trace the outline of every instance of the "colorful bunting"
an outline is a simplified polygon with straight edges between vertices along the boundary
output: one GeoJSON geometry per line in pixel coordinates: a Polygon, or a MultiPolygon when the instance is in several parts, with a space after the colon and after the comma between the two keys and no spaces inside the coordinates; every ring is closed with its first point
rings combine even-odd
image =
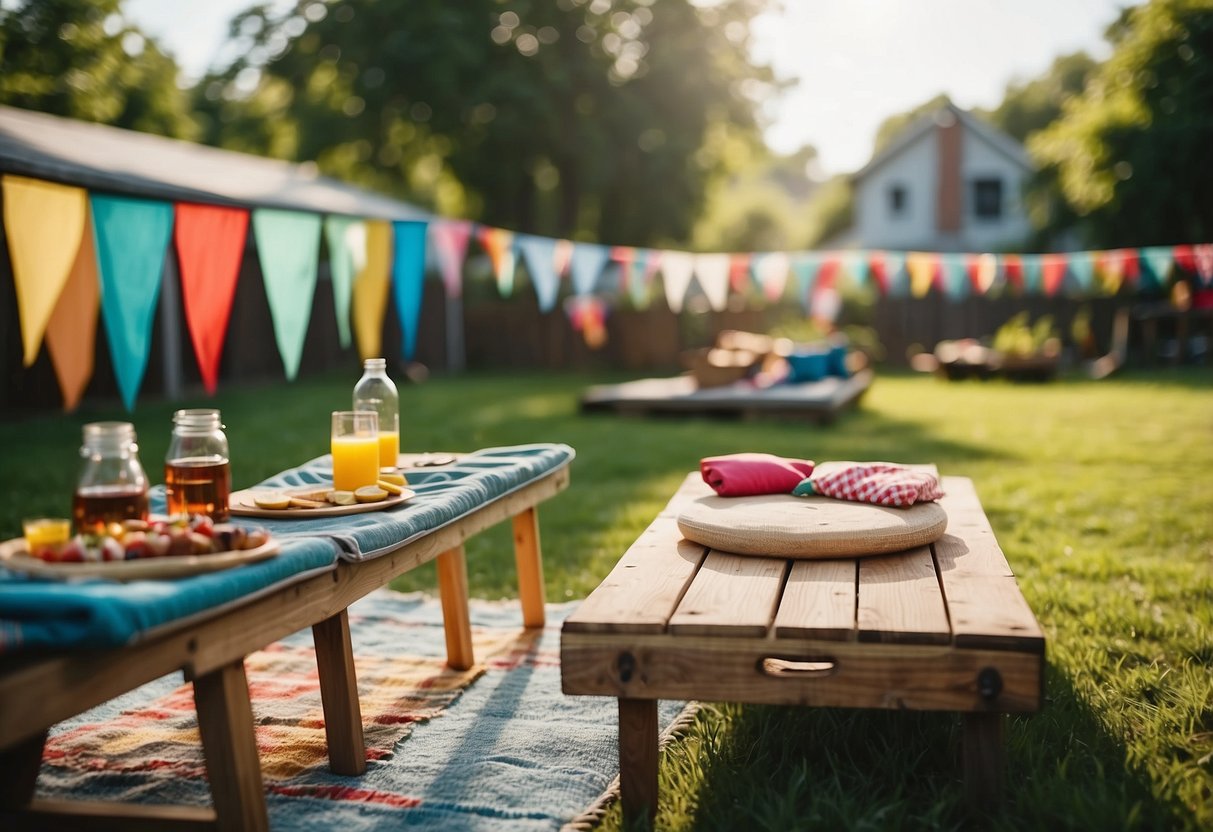
{"type": "Polygon", "coordinates": [[[592,349],[598,349],[605,345],[607,339],[606,322],[607,308],[602,298],[590,295],[577,295],[566,298],[565,309],[573,329],[582,334],[585,344],[592,349]]]}
{"type": "Polygon", "coordinates": [[[427,223],[422,221],[397,221],[393,224],[394,248],[393,285],[397,311],[402,328],[403,354],[406,360],[411,360],[415,353],[423,294],[426,252],[427,223]]]}
{"type": "MultiPolygon", "coordinates": [[[[365,242],[361,249],[363,266],[356,273],[352,289],[353,326],[355,339],[361,359],[382,357],[382,331],[390,285],[392,230],[390,222],[382,220],[370,220],[363,224],[365,242]]],[[[355,260],[356,268],[359,259],[356,255],[355,260]]],[[[354,247],[355,255],[359,249],[354,247]]]]}
{"type": "Polygon", "coordinates": [[[750,279],[750,263],[752,255],[745,253],[734,253],[729,255],[730,259],[728,281],[730,289],[736,294],[744,295],[749,287],[750,279]]]}
{"type": "Polygon", "coordinates": [[[989,292],[998,280],[1000,275],[1000,271],[998,258],[994,254],[985,253],[976,258],[975,269],[971,274],[973,287],[977,293],[983,295],[989,292]]]}
{"type": "Polygon", "coordinates": [[[203,383],[208,393],[214,395],[217,389],[218,372],[245,245],[249,214],[243,209],[206,205],[179,203],[176,207],[175,241],[177,249],[185,315],[203,383]]]}
{"type": "Polygon", "coordinates": [[[694,258],[692,254],[679,251],[662,251],[661,256],[660,267],[663,278],[666,299],[670,310],[676,313],[680,313],[694,272],[694,258]]]}
{"type": "Polygon", "coordinates": [[[440,220],[430,223],[429,228],[430,239],[443,283],[446,296],[450,298],[458,298],[462,296],[462,271],[472,230],[472,224],[467,221],[440,220]]]}
{"type": "Polygon", "coordinates": [[[100,303],[100,295],[94,239],[91,220],[86,216],[85,228],[77,252],[76,258],[45,331],[45,339],[63,398],[65,411],[70,412],[77,408],[94,370],[96,329],[100,303]]]}
{"type": "Polygon", "coordinates": [[[132,410],[145,371],[149,353],[153,314],[160,292],[162,271],[173,223],[173,208],[171,204],[152,200],[94,194],[90,197],[101,291],[101,305],[112,362],[123,402],[128,410],[132,410]]]}
{"type": "Polygon", "coordinates": [[[727,253],[712,253],[694,255],[694,272],[700,286],[708,300],[710,307],[715,311],[723,311],[727,305],[729,289],[730,257],[727,253]]]}
{"type": "Polygon", "coordinates": [[[509,297],[513,292],[516,258],[513,242],[514,236],[512,232],[495,228],[485,227],[480,230],[479,239],[491,262],[499,293],[503,297],[509,297]]]}
{"type": "Polygon", "coordinates": [[[912,295],[916,298],[925,297],[935,283],[939,265],[938,255],[926,252],[909,252],[906,256],[906,268],[909,273],[910,286],[912,295]]]}
{"type": "Polygon", "coordinates": [[[1050,297],[1055,296],[1063,283],[1067,268],[1067,257],[1063,254],[1048,254],[1041,257],[1042,283],[1044,293],[1050,297]]]}
{"type": "Polygon", "coordinates": [[[1094,279],[1094,258],[1091,252],[1075,252],[1069,255],[1069,270],[1074,279],[1075,286],[1078,292],[1085,293],[1091,289],[1094,279]]]}
{"type": "Polygon", "coordinates": [[[252,214],[253,228],[277,345],[283,362],[287,379],[293,381],[297,375],[307,333],[317,277],[321,228],[321,216],[304,212],[275,209],[257,209],[252,214]]]}
{"type": "Polygon", "coordinates": [[[790,269],[795,282],[795,294],[807,314],[810,309],[811,295],[821,264],[822,255],[812,252],[799,252],[792,257],[790,269]]]}
{"type": "Polygon", "coordinates": [[[1140,252],[1140,260],[1145,266],[1143,277],[1148,275],[1158,289],[1165,286],[1173,260],[1172,248],[1168,246],[1142,248],[1140,252]]]}
{"type": "Polygon", "coordinates": [[[560,278],[557,267],[556,258],[557,240],[534,235],[524,235],[520,234],[515,236],[516,246],[525,263],[538,299],[538,308],[545,313],[554,309],[559,291],[560,278]]]}
{"type": "Polygon", "coordinates": [[[1213,244],[1203,244],[1192,247],[1195,266],[1195,270],[1201,279],[1204,285],[1208,286],[1213,285],[1213,244]]]}
{"type": "Polygon", "coordinates": [[[947,296],[956,299],[962,299],[968,296],[972,284],[968,272],[968,265],[965,255],[953,253],[941,254],[939,260],[943,291],[947,296]]]}
{"type": "Polygon", "coordinates": [[[1006,285],[1017,291],[1021,291],[1024,283],[1023,263],[1019,255],[1013,254],[1000,255],[1002,263],[1001,274],[1006,285]]]}
{"type": "Polygon", "coordinates": [[[887,293],[889,297],[903,298],[908,295],[910,285],[909,274],[906,268],[906,254],[897,252],[885,252],[884,262],[887,284],[887,293]]]}
{"type": "Polygon", "coordinates": [[[329,253],[330,273],[334,302],[334,309],[340,344],[343,349],[351,345],[350,313],[353,279],[356,270],[354,249],[355,241],[361,250],[358,260],[365,260],[365,228],[359,220],[339,215],[331,215],[326,218],[324,226],[325,237],[329,253]]]}
{"type": "Polygon", "coordinates": [[[88,194],[84,189],[6,174],[0,177],[4,204],[3,212],[14,281],[24,353],[23,364],[29,368],[36,359],[46,327],[76,259],[85,229],[88,194]]]}
{"type": "Polygon", "coordinates": [[[1030,254],[1021,255],[1023,274],[1023,285],[1024,291],[1030,294],[1037,294],[1041,292],[1043,277],[1043,267],[1040,255],[1030,254]]]}

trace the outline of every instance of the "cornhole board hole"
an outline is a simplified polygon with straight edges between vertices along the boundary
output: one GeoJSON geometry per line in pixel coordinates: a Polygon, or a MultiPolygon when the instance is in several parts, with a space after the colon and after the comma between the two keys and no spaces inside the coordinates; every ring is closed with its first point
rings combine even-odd
{"type": "Polygon", "coordinates": [[[888,507],[816,496],[800,497],[783,494],[743,497],[702,496],[689,502],[677,517],[678,528],[687,539],[716,550],[767,557],[819,559],[868,556],[901,551],[935,542],[944,532],[948,521],[946,511],[936,502],[925,502],[906,507],[888,507]]]}
{"type": "Polygon", "coordinates": [[[627,414],[672,414],[757,417],[774,416],[807,418],[822,423],[832,422],[842,410],[855,405],[875,379],[871,369],[862,369],[848,378],[828,377],[817,381],[758,388],[748,381],[700,389],[691,375],[637,380],[620,384],[592,386],[581,397],[582,412],[609,411],[627,414]]]}

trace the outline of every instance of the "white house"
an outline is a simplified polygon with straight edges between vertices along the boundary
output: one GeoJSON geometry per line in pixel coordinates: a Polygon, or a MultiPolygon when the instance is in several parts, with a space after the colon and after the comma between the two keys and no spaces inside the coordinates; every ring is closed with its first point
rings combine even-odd
{"type": "Polygon", "coordinates": [[[949,103],[911,123],[852,177],[854,192],[854,223],[848,241],[857,247],[933,251],[988,251],[1022,244],[1031,230],[1022,201],[1023,188],[1034,168],[1020,143],[982,120],[949,103]]]}

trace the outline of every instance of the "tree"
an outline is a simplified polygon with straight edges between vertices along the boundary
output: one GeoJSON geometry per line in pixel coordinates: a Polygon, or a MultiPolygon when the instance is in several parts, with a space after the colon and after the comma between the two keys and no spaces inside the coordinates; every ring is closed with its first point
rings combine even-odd
{"type": "Polygon", "coordinates": [[[438,0],[350,0],[329,4],[305,0],[283,17],[257,7],[233,20],[233,31],[247,40],[248,57],[202,82],[197,105],[208,117],[208,140],[229,142],[299,160],[313,159],[327,172],[431,205],[444,214],[460,214],[521,231],[640,244],[686,239],[712,180],[730,171],[729,154],[738,143],[760,144],[757,103],[775,84],[770,70],[748,64],[748,23],[766,0],[729,0],[704,8],[685,0],[467,0],[456,5],[438,0]],[[239,86],[261,75],[253,93],[239,86]]]}
{"type": "MultiPolygon", "coordinates": [[[[1139,246],[1201,241],[1213,238],[1213,65],[1213,0],[1155,0],[1128,11],[1109,33],[1114,53],[1094,73],[1082,96],[1066,102],[1060,120],[1031,139],[1029,148],[1057,183],[1087,242],[1097,246],[1139,246]]],[[[1057,228],[1065,217],[1054,217],[1051,224],[1057,228]]]]}
{"type": "Polygon", "coordinates": [[[1013,81],[1006,86],[1002,102],[994,110],[977,112],[1005,132],[1021,142],[1026,142],[1030,135],[1051,125],[1061,114],[1065,103],[1081,94],[1091,73],[1099,64],[1086,53],[1081,51],[1057,57],[1042,76],[1026,81],[1013,81]]]}
{"type": "Polygon", "coordinates": [[[160,51],[155,42],[124,22],[120,14],[120,0],[27,0],[13,8],[0,8],[0,102],[18,107],[179,138],[191,138],[197,129],[189,113],[188,98],[177,86],[178,69],[174,61],[160,51]]]}

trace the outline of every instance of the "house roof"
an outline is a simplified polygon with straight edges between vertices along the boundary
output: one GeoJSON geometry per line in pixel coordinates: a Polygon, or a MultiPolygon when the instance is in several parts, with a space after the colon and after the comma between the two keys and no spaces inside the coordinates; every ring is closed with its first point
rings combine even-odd
{"type": "Polygon", "coordinates": [[[382,219],[419,219],[429,215],[416,206],[318,174],[314,164],[296,164],[148,134],[0,105],[0,171],[98,190],[159,199],[301,210],[382,219]]]}
{"type": "Polygon", "coordinates": [[[921,116],[899,133],[861,169],[852,175],[852,181],[859,181],[890,160],[896,157],[935,127],[949,113],[977,137],[992,148],[1028,171],[1034,170],[1034,165],[1021,144],[1010,136],[976,116],[948,102],[937,109],[921,116]]]}

